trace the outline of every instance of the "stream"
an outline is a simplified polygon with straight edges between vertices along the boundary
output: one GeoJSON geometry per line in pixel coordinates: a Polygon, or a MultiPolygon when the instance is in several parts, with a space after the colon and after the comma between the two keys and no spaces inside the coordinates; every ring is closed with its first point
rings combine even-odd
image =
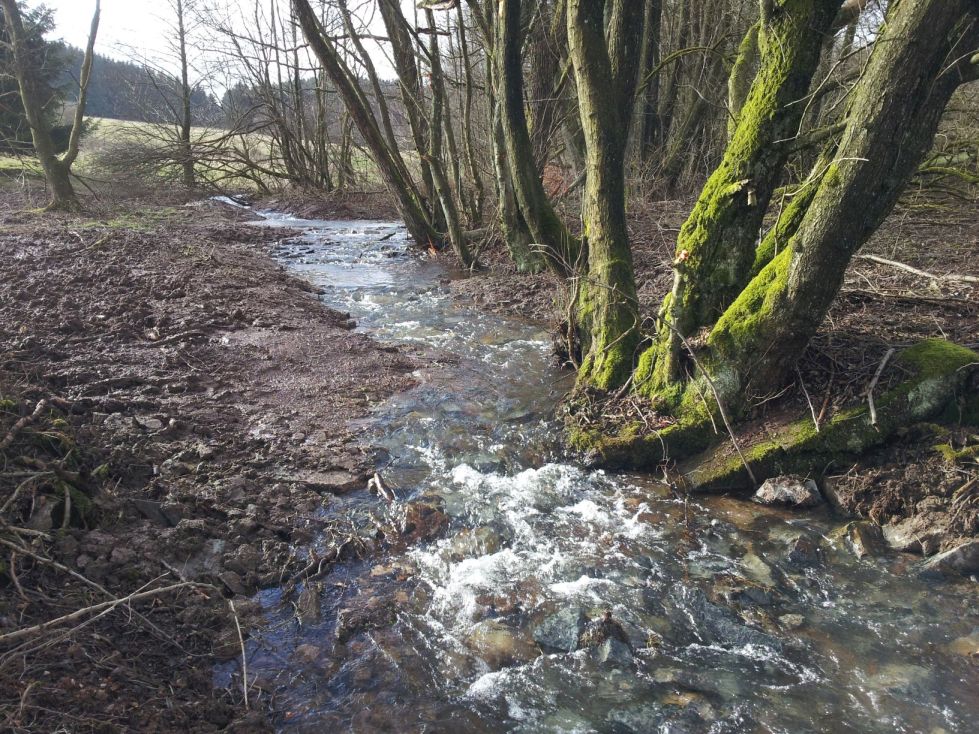
{"type": "MultiPolygon", "coordinates": [[[[291,271],[324,290],[324,303],[355,318],[360,332],[426,356],[418,386],[385,402],[359,425],[366,444],[378,447],[383,476],[402,502],[422,501],[441,508],[449,524],[436,540],[411,546],[405,552],[340,563],[311,590],[322,612],[305,620],[276,588],[258,593],[268,623],[246,641],[249,680],[273,694],[276,729],[285,732],[928,732],[975,732],[979,715],[979,607],[975,582],[932,581],[917,576],[914,557],[897,554],[859,559],[831,532],[842,524],[825,509],[797,514],[725,497],[677,497],[653,477],[586,470],[561,455],[556,406],[574,378],[555,367],[545,326],[481,313],[455,303],[445,283],[458,275],[417,253],[399,222],[306,220],[264,211],[262,225],[300,230],[302,234],[279,245],[276,255],[291,271]],[[575,651],[579,632],[609,609],[623,640],[575,651]]],[[[390,509],[376,495],[355,491],[330,507],[382,516],[390,509]]],[[[240,660],[221,664],[214,673],[217,685],[240,685],[240,660]]]]}

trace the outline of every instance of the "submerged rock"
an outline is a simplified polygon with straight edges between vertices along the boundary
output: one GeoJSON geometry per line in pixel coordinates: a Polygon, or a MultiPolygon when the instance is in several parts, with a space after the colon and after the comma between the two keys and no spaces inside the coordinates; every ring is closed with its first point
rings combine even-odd
{"type": "Polygon", "coordinates": [[[789,613],[779,616],[778,620],[780,625],[787,630],[794,630],[802,627],[805,623],[805,619],[802,615],[789,613]]]}
{"type": "Polygon", "coordinates": [[[410,545],[432,539],[441,534],[447,527],[449,523],[448,517],[441,508],[432,503],[419,501],[408,503],[399,507],[395,515],[395,521],[402,540],[410,545]]]}
{"type": "Polygon", "coordinates": [[[816,484],[812,479],[799,477],[794,475],[783,475],[765,480],[754,496],[754,501],[767,506],[787,506],[801,508],[813,507],[824,502],[816,484]]]}
{"type": "Polygon", "coordinates": [[[611,731],[633,734],[646,734],[650,732],[669,732],[669,734],[694,734],[707,731],[710,723],[692,706],[664,705],[653,703],[629,706],[612,712],[607,718],[612,727],[611,731]]]}
{"type": "Polygon", "coordinates": [[[533,631],[533,639],[546,650],[565,652],[572,652],[578,648],[579,640],[587,622],[587,618],[581,608],[565,608],[543,619],[533,631]]]}
{"type": "Polygon", "coordinates": [[[679,589],[675,600],[681,605],[675,612],[678,623],[684,624],[702,643],[715,644],[725,648],[740,648],[748,645],[765,646],[775,650],[781,650],[782,646],[780,641],[772,635],[748,626],[731,611],[718,605],[711,603],[701,589],[679,589]]]}
{"type": "Polygon", "coordinates": [[[868,521],[855,521],[847,524],[833,533],[834,537],[845,540],[848,546],[857,558],[863,558],[867,556],[877,556],[882,554],[885,546],[883,532],[879,525],[868,521]]]}
{"type": "Polygon", "coordinates": [[[633,656],[631,648],[627,643],[615,638],[608,638],[594,649],[592,654],[594,659],[602,665],[613,667],[627,667],[631,665],[633,661],[633,656]]]}
{"type": "Polygon", "coordinates": [[[818,540],[808,535],[800,535],[790,541],[788,553],[786,558],[790,564],[800,567],[806,567],[815,565],[819,563],[821,554],[821,550],[818,540]]]}
{"type": "Polygon", "coordinates": [[[952,549],[929,558],[922,564],[922,574],[929,576],[967,575],[979,573],[979,540],[972,540],[964,543],[952,549]]]}
{"type": "Polygon", "coordinates": [[[598,646],[611,639],[618,641],[631,648],[629,638],[621,625],[613,619],[611,611],[606,611],[601,618],[590,621],[580,635],[577,644],[578,649],[598,646]]]}
{"type": "Polygon", "coordinates": [[[501,535],[494,529],[488,526],[482,526],[472,529],[464,529],[449,541],[447,548],[447,555],[450,560],[454,561],[496,553],[501,549],[503,542],[501,535]]]}
{"type": "Polygon", "coordinates": [[[539,647],[517,631],[496,620],[485,620],[477,624],[467,638],[468,646],[494,670],[516,663],[528,662],[540,655],[539,647]]]}

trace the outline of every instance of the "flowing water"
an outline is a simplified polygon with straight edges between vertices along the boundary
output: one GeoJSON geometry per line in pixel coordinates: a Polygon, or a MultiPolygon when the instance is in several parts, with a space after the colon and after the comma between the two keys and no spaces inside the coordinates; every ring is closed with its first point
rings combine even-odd
{"type": "MultiPolygon", "coordinates": [[[[382,448],[383,476],[404,502],[422,501],[442,507],[450,523],[441,538],[390,556],[342,563],[310,591],[321,600],[322,616],[304,619],[278,589],[259,593],[268,623],[247,642],[249,679],[274,694],[277,729],[290,732],[967,732],[979,727],[979,611],[975,583],[926,581],[914,573],[914,559],[897,555],[859,560],[830,534],[840,523],[824,512],[791,514],[728,498],[678,498],[653,478],[585,470],[560,455],[555,407],[571,380],[553,366],[548,334],[542,325],[488,315],[455,305],[445,285],[451,273],[411,251],[404,228],[396,222],[302,220],[267,212],[265,225],[300,229],[302,235],[282,245],[278,254],[291,270],[324,289],[324,302],[351,315],[374,338],[425,354],[433,364],[419,374],[419,386],[386,402],[363,425],[365,442],[382,448]],[[621,626],[629,643],[573,650],[583,620],[599,618],[606,609],[621,626]]],[[[337,504],[383,517],[389,508],[376,497],[361,491],[337,504]]],[[[241,672],[234,661],[216,671],[218,684],[230,685],[241,672]]]]}

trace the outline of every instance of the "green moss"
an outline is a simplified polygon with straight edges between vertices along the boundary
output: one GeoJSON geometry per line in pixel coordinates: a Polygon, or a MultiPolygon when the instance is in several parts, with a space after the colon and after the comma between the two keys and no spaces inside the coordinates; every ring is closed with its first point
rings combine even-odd
{"type": "Polygon", "coordinates": [[[102,480],[108,477],[110,472],[110,465],[107,463],[102,463],[91,472],[91,476],[96,479],[102,480]]]}
{"type": "Polygon", "coordinates": [[[766,265],[761,271],[744,289],[732,305],[727,308],[715,325],[708,339],[708,343],[720,356],[735,356],[745,354],[749,345],[764,331],[765,325],[775,318],[787,285],[792,253],[790,249],[785,249],[766,265]]]}
{"type": "Polygon", "coordinates": [[[942,339],[929,339],[918,343],[902,352],[898,358],[900,362],[914,369],[919,376],[924,377],[945,376],[970,364],[979,364],[979,354],[967,348],[942,339]]]}
{"type": "Polygon", "coordinates": [[[953,465],[966,465],[979,462],[979,444],[974,444],[966,446],[961,449],[956,449],[950,444],[944,443],[933,446],[933,449],[941,455],[948,464],[953,465]]]}
{"type": "Polygon", "coordinates": [[[829,166],[823,179],[828,186],[837,187],[841,184],[841,176],[838,164],[833,162],[829,166]]]}
{"type": "Polygon", "coordinates": [[[568,442],[577,451],[606,468],[617,469],[653,467],[668,461],[678,460],[705,450],[715,437],[710,421],[683,421],[652,433],[638,434],[639,427],[634,424],[627,425],[614,435],[607,435],[597,430],[572,427],[568,434],[568,442]]]}
{"type": "MultiPolygon", "coordinates": [[[[896,360],[915,369],[915,375],[876,398],[877,425],[871,425],[867,404],[855,405],[838,413],[818,430],[809,417],[787,424],[768,438],[742,449],[758,481],[782,473],[810,473],[822,471],[833,464],[844,465],[870,449],[882,445],[900,432],[927,419],[941,415],[947,404],[955,400],[957,392],[967,379],[963,366],[979,361],[979,355],[950,343],[930,340],[907,350],[896,360]]],[[[688,461],[681,468],[693,487],[700,491],[721,491],[752,488],[749,476],[740,459],[725,442],[721,442],[709,452],[688,461]]],[[[921,427],[933,436],[941,435],[942,431],[921,427]]]]}

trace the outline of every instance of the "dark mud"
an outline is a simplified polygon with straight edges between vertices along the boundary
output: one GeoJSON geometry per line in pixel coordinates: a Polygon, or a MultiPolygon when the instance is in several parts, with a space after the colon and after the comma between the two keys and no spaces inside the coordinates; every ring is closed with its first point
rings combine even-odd
{"type": "Polygon", "coordinates": [[[32,551],[34,557],[0,548],[0,635],[138,590],[186,580],[204,584],[138,603],[115,609],[67,636],[69,626],[0,647],[0,729],[15,731],[203,731],[235,725],[237,730],[264,729],[263,716],[246,712],[240,690],[212,690],[213,661],[240,653],[237,629],[226,599],[237,596],[236,613],[245,635],[256,607],[243,599],[258,587],[280,583],[308,563],[291,549],[330,535],[332,497],[365,486],[375,462],[348,424],[382,399],[413,384],[414,360],[354,332],[348,316],[324,307],[308,284],[285,273],[265,252],[269,243],[287,234],[243,226],[240,214],[223,205],[158,206],[139,204],[97,216],[52,216],[26,212],[16,194],[0,198],[0,258],[4,264],[0,297],[0,440],[43,399],[48,405],[5,446],[0,486],[2,506],[29,472],[38,473],[2,511],[0,537],[32,551]],[[65,521],[63,471],[72,470],[74,507],[65,521]]]}

